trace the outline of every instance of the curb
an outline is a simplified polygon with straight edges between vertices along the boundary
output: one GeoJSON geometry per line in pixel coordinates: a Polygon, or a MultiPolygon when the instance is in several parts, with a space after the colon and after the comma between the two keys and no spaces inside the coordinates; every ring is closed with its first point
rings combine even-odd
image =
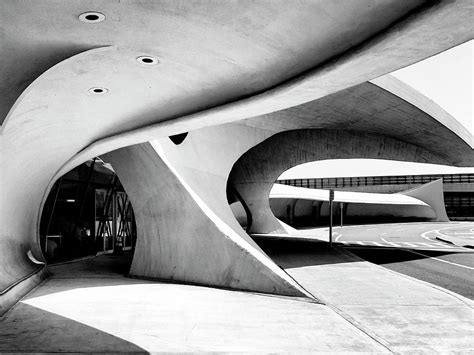
{"type": "Polygon", "coordinates": [[[464,244],[460,243],[457,241],[453,241],[447,238],[443,238],[436,236],[435,238],[440,241],[454,245],[461,247],[472,249],[474,249],[474,245],[464,244]]]}

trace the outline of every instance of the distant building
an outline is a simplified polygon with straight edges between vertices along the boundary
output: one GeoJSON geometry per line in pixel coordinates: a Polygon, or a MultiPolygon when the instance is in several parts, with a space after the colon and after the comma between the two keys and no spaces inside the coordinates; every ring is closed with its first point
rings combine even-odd
{"type": "Polygon", "coordinates": [[[315,189],[331,189],[343,191],[382,193],[394,193],[408,190],[439,179],[443,179],[444,200],[448,217],[452,220],[474,220],[474,174],[439,174],[437,175],[419,175],[385,176],[345,177],[315,178],[293,179],[287,179],[277,180],[276,183],[285,185],[315,189]]]}

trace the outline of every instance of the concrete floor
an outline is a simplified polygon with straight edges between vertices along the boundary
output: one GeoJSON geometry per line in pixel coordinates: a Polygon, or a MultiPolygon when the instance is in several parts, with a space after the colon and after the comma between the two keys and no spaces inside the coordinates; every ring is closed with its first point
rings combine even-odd
{"type": "Polygon", "coordinates": [[[383,347],[324,305],[305,301],[203,287],[151,282],[128,278],[114,271],[114,264],[118,261],[120,271],[124,265],[123,259],[111,256],[97,258],[51,267],[52,276],[13,308],[0,322],[0,351],[73,352],[140,352],[237,351],[251,352],[255,351],[274,352],[278,351],[305,352],[321,351],[326,352],[359,351],[384,352],[383,347]]]}
{"type": "Polygon", "coordinates": [[[394,352],[418,352],[427,353],[457,351],[462,353],[474,350],[474,333],[473,310],[474,302],[462,296],[442,288],[392,271],[360,259],[351,253],[338,248],[334,249],[329,248],[326,243],[291,242],[278,240],[262,244],[263,249],[282,267],[306,289],[319,299],[325,300],[328,306],[334,309],[346,319],[394,352]]]}
{"type": "MultiPolygon", "coordinates": [[[[378,224],[366,225],[352,225],[334,228],[334,242],[366,260],[389,269],[444,288],[468,298],[474,301],[474,289],[472,273],[474,269],[474,249],[459,246],[460,244],[472,243],[474,235],[474,222],[446,222],[442,223],[422,222],[378,224]],[[453,241],[464,240],[457,245],[441,240],[447,237],[451,237],[453,241]]],[[[309,241],[328,241],[328,227],[325,228],[307,228],[295,231],[290,235],[272,236],[272,239],[287,240],[294,238],[300,242],[309,241]]],[[[260,236],[256,240],[264,240],[265,236],[260,236]]]]}
{"type": "Polygon", "coordinates": [[[202,287],[153,282],[123,277],[129,261],[126,257],[105,256],[51,267],[52,276],[26,297],[0,320],[0,351],[70,352],[194,352],[198,351],[255,352],[371,352],[382,353],[414,351],[429,353],[436,351],[468,351],[473,349],[472,302],[461,297],[381,268],[320,244],[313,243],[313,249],[305,246],[296,249],[280,244],[265,246],[271,256],[309,291],[331,303],[325,305],[295,299],[202,287]]]}

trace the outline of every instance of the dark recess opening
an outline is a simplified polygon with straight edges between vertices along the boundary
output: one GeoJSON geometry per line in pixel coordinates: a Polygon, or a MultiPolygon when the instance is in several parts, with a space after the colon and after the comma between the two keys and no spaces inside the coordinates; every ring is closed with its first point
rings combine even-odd
{"type": "Polygon", "coordinates": [[[43,253],[48,263],[54,263],[67,261],[89,256],[104,254],[120,255],[125,254],[132,254],[136,243],[137,229],[132,205],[121,183],[112,166],[101,159],[96,157],[73,169],[60,178],[53,187],[45,203],[42,213],[40,227],[40,240],[43,253]]]}
{"type": "Polygon", "coordinates": [[[91,15],[87,15],[85,18],[90,21],[95,21],[99,19],[99,16],[98,15],[90,14],[91,15]]]}
{"type": "Polygon", "coordinates": [[[179,134],[170,136],[169,135],[170,140],[176,145],[178,145],[182,143],[184,141],[188,134],[188,132],[187,132],[179,134]]]}

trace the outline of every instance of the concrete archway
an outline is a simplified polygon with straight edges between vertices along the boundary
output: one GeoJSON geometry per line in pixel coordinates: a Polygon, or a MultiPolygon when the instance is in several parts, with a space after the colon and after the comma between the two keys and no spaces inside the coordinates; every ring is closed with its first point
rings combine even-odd
{"type": "Polygon", "coordinates": [[[253,222],[248,233],[281,233],[286,231],[270,210],[269,195],[274,183],[282,173],[292,167],[306,162],[329,159],[363,158],[372,159],[381,159],[440,164],[453,164],[446,157],[442,157],[421,147],[401,141],[392,137],[376,134],[350,131],[334,130],[312,130],[308,129],[290,131],[278,133],[246,152],[234,166],[229,178],[229,182],[241,195],[251,212],[253,222]]]}

